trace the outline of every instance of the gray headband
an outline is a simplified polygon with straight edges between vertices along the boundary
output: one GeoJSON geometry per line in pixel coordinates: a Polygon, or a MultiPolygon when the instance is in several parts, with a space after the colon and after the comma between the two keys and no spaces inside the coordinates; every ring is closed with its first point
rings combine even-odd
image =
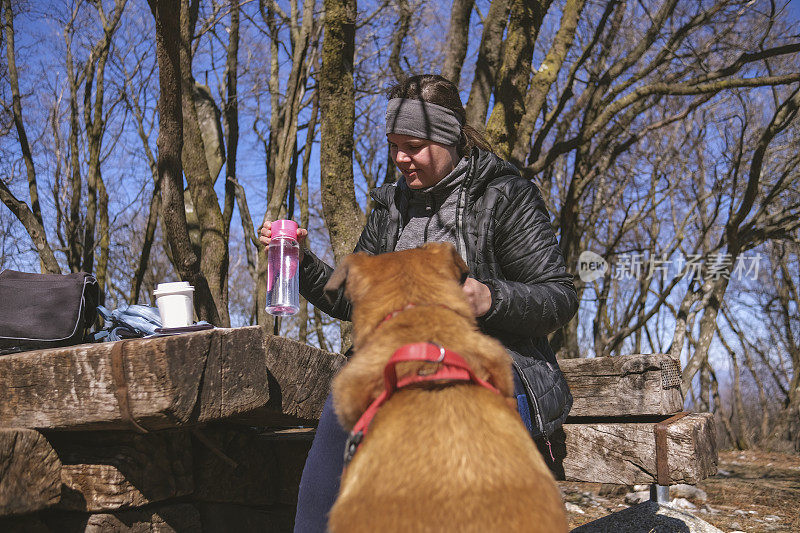
{"type": "Polygon", "coordinates": [[[426,139],[448,146],[456,145],[460,141],[462,124],[455,112],[445,107],[416,99],[393,98],[388,101],[386,113],[386,134],[395,133],[426,139]]]}

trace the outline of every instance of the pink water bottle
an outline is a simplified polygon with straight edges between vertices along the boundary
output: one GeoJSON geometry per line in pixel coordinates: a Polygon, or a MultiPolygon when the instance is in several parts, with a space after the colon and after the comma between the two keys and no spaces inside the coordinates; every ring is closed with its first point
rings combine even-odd
{"type": "Polygon", "coordinates": [[[276,220],[271,225],[271,239],[268,248],[267,287],[267,299],[266,311],[270,314],[276,316],[284,316],[293,315],[299,311],[299,278],[298,274],[299,254],[299,246],[297,240],[297,223],[290,220],[276,220]]]}

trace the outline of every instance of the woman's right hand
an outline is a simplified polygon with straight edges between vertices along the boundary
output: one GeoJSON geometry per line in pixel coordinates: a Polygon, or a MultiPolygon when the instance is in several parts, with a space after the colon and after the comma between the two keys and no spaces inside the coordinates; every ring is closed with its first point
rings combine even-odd
{"type": "MultiPolygon", "coordinates": [[[[266,220],[259,229],[259,242],[267,248],[271,240],[271,227],[272,221],[266,220]]],[[[300,249],[300,259],[302,262],[303,250],[303,244],[308,234],[307,228],[297,228],[297,239],[299,244],[301,244],[300,249]]]]}

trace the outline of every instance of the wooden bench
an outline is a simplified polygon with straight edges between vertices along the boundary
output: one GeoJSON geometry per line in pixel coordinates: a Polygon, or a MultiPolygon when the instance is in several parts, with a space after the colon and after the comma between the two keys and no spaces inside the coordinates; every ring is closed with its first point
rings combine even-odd
{"type": "Polygon", "coordinates": [[[682,417],[683,399],[680,390],[680,368],[678,363],[664,354],[566,360],[559,362],[574,397],[574,405],[564,426],[567,448],[556,452],[556,458],[562,462],[564,480],[630,485],[648,483],[667,485],[682,483],[694,484],[716,473],[717,455],[713,417],[708,413],[689,413],[682,417]]]}
{"type": "MultiPolygon", "coordinates": [[[[333,375],[344,363],[344,357],[266,333],[261,327],[210,330],[186,335],[36,351],[0,357],[0,473],[0,531],[84,531],[95,528],[122,532],[137,528],[216,531],[241,530],[291,530],[299,476],[333,375]]],[[[646,483],[694,483],[715,472],[716,458],[713,423],[709,414],[690,414],[667,426],[659,448],[653,429],[683,408],[674,362],[665,356],[652,355],[565,361],[561,363],[576,401],[564,429],[564,446],[554,448],[561,479],[623,484],[646,483]],[[662,457],[662,472],[658,471],[656,457],[662,457]]]]}

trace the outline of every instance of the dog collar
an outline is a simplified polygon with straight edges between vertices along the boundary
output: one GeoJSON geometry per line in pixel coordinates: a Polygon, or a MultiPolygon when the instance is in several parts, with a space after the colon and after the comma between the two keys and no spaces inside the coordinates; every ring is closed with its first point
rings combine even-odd
{"type": "Polygon", "coordinates": [[[499,395],[498,390],[488,382],[477,377],[468,364],[460,355],[435,343],[429,342],[422,342],[404,345],[394,352],[384,369],[384,390],[370,405],[355,424],[348,438],[345,450],[344,463],[346,467],[360,446],[374,417],[379,409],[397,390],[414,384],[426,382],[447,382],[456,381],[471,382],[484,387],[499,395]],[[435,372],[428,374],[413,374],[398,381],[395,367],[399,362],[421,361],[441,365],[435,372]]]}

